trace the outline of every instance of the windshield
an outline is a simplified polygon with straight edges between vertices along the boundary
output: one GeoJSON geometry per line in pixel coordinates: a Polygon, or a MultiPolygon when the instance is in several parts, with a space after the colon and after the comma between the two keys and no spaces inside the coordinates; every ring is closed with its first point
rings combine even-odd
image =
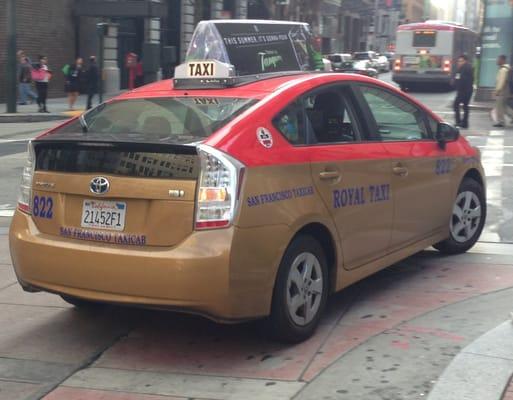
{"type": "Polygon", "coordinates": [[[256,103],[255,99],[216,97],[194,97],[176,97],[121,100],[105,103],[97,107],[70,124],[66,125],[52,133],[49,138],[83,139],[125,141],[182,143],[202,141],[252,105],[256,103]]]}
{"type": "Polygon", "coordinates": [[[354,59],[359,60],[369,60],[369,54],[367,53],[355,53],[353,57],[354,59]]]}
{"type": "Polygon", "coordinates": [[[342,61],[342,57],[339,55],[329,55],[328,58],[331,62],[340,62],[342,61]]]}

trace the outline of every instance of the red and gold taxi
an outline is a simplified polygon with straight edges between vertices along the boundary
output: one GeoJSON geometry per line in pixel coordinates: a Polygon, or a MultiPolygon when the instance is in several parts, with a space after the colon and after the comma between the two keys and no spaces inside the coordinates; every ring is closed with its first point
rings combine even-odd
{"type": "Polygon", "coordinates": [[[24,170],[18,207],[10,229],[10,250],[18,279],[24,290],[55,292],[74,305],[102,302],[160,307],[201,314],[219,321],[232,322],[267,316],[274,334],[282,340],[297,341],[309,337],[319,323],[328,295],[431,245],[447,254],[461,253],[473,246],[482,231],[486,212],[484,175],[478,150],[423,105],[389,85],[363,76],[337,73],[283,72],[243,79],[217,76],[227,65],[214,61],[185,63],[173,81],[163,81],[126,93],[38,137],[30,143],[28,162],[24,170]]]}

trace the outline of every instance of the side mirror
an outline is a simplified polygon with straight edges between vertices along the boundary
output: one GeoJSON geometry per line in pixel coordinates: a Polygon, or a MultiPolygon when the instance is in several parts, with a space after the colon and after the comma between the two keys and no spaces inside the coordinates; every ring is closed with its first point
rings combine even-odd
{"type": "Polygon", "coordinates": [[[459,129],[449,124],[444,122],[440,122],[437,126],[437,130],[435,139],[438,141],[439,145],[442,149],[445,149],[445,145],[447,142],[456,141],[459,137],[460,134],[459,129]]]}

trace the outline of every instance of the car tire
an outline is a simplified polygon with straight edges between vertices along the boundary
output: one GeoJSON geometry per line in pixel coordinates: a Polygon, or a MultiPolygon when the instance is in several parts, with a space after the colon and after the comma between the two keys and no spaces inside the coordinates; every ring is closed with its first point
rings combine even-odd
{"type": "Polygon", "coordinates": [[[486,218],[486,201],[483,186],[472,178],[465,178],[460,185],[453,207],[450,221],[449,236],[448,238],[434,245],[436,249],[445,254],[459,254],[468,251],[477,241],[483,229],[486,218]]]}
{"type": "Polygon", "coordinates": [[[322,247],[316,239],[309,235],[298,235],[290,244],[285,252],[279,267],[273,295],[271,314],[269,320],[272,336],[279,341],[290,343],[296,343],[306,340],[314,333],[318,325],[325,307],[329,290],[328,274],[326,258],[322,247]]]}
{"type": "Polygon", "coordinates": [[[91,301],[67,295],[60,295],[63,300],[79,309],[86,309],[99,308],[105,305],[103,303],[91,301]]]}

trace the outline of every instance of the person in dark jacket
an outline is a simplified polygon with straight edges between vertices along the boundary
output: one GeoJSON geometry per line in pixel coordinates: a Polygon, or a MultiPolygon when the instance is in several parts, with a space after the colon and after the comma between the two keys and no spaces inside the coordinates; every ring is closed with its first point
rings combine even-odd
{"type": "Polygon", "coordinates": [[[92,109],[92,102],[94,95],[98,93],[99,73],[99,69],[97,65],[95,56],[91,56],[89,59],[89,65],[87,70],[85,74],[85,84],[87,95],[87,109],[92,109]]]}
{"type": "Polygon", "coordinates": [[[77,100],[81,90],[81,85],[83,70],[83,60],[80,56],[75,60],[75,64],[71,65],[68,71],[66,78],[65,86],[65,90],[68,94],[69,109],[72,110],[74,109],[74,105],[77,100]]]}
{"type": "Polygon", "coordinates": [[[454,102],[455,121],[456,125],[462,128],[468,128],[469,108],[469,104],[473,91],[473,69],[468,60],[468,58],[465,54],[458,57],[456,73],[453,78],[453,83],[457,93],[454,102]],[[461,118],[460,109],[461,104],[463,107],[463,118],[461,118]]]}

